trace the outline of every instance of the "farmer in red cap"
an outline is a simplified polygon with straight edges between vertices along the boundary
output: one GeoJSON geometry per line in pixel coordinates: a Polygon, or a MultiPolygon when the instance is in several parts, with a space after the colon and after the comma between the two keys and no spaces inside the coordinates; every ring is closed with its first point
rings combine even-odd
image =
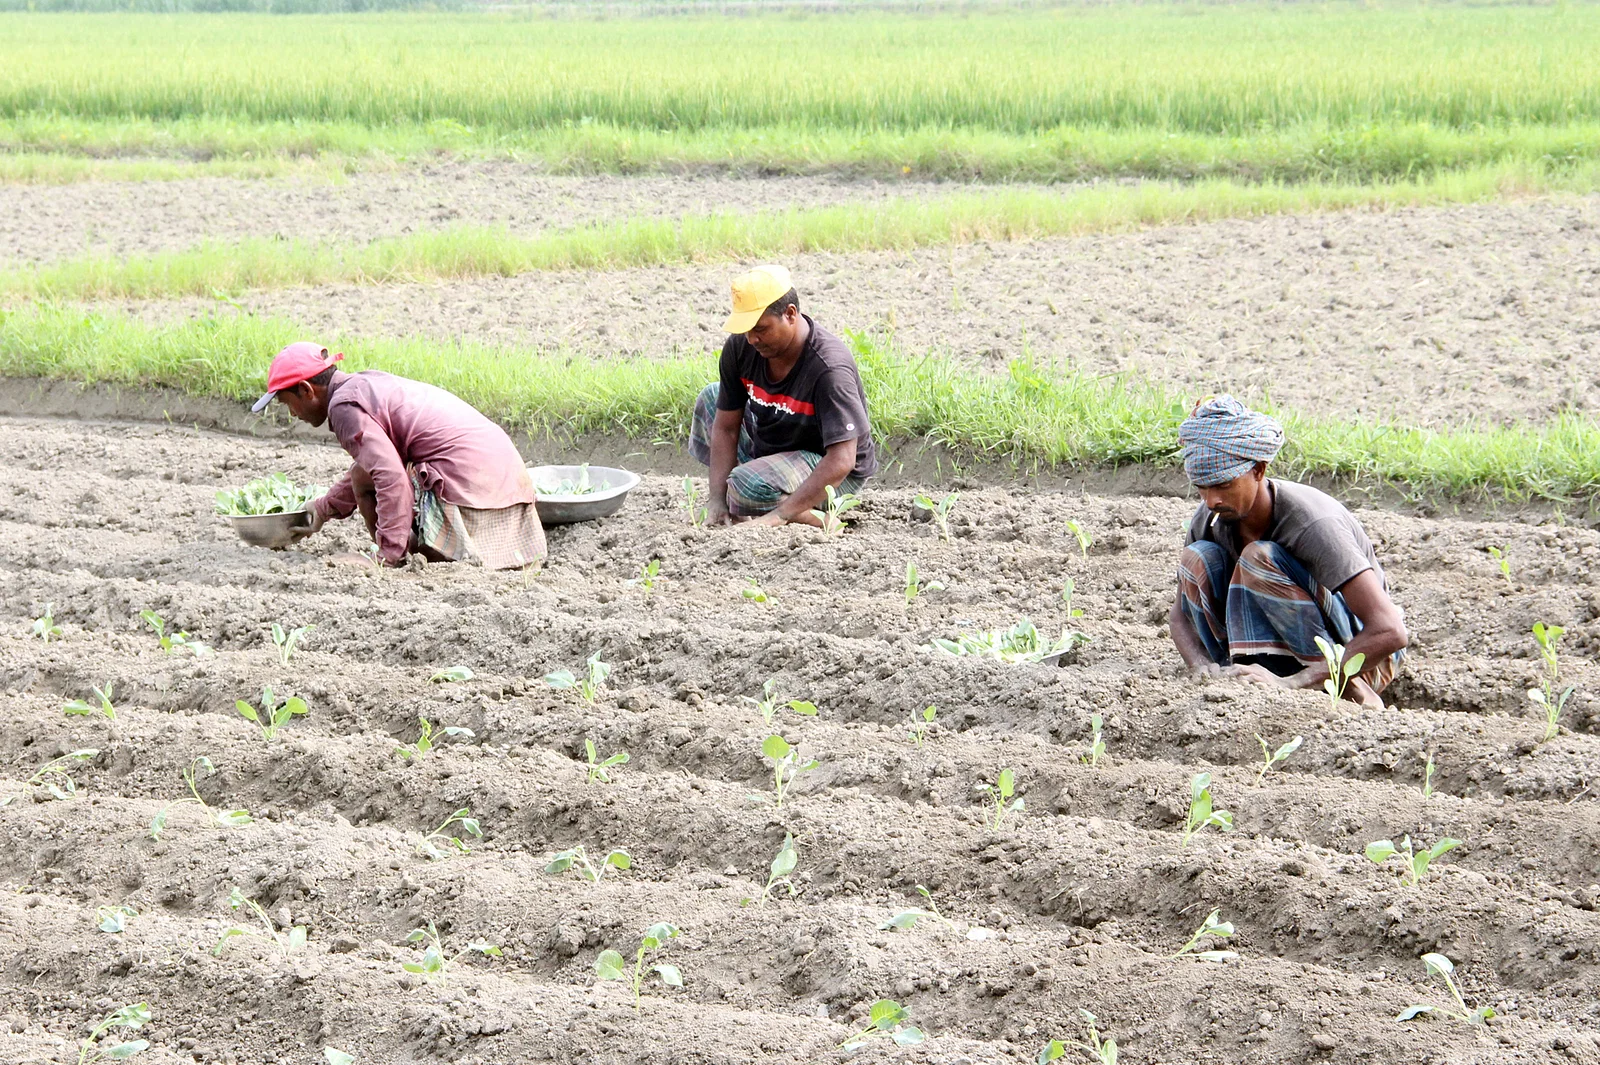
{"type": "Polygon", "coordinates": [[[276,397],[297,418],[315,427],[326,423],[355,462],[345,476],[309,505],[311,534],[328,521],[361,513],[383,564],[397,567],[413,552],[435,562],[474,559],[491,569],[521,568],[542,563],[547,552],[544,533],[536,511],[534,486],[516,447],[502,429],[459,398],[441,388],[373,370],[345,374],[334,367],[344,356],[307,341],[286,346],[270,363],[267,393],[251,408],[259,413],[276,397]]]}

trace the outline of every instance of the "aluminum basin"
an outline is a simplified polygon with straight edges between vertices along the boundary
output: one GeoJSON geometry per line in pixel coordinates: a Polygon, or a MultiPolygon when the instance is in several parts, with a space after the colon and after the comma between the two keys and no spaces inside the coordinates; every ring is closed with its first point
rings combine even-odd
{"type": "Polygon", "coordinates": [[[622,469],[591,465],[587,468],[590,482],[596,490],[582,495],[547,495],[540,489],[541,485],[555,485],[565,481],[577,481],[584,468],[578,465],[542,465],[527,468],[536,490],[536,510],[543,525],[557,525],[597,519],[616,513],[622,506],[629,491],[640,483],[639,475],[622,469]]]}

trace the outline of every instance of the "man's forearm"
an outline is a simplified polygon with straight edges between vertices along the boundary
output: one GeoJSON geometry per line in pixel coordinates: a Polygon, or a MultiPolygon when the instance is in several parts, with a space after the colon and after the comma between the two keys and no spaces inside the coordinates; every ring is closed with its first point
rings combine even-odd
{"type": "MultiPolygon", "coordinates": [[[[1344,648],[1343,661],[1347,662],[1357,654],[1363,655],[1363,670],[1370,664],[1383,660],[1405,646],[1407,642],[1402,632],[1396,630],[1369,628],[1357,634],[1344,648]]],[[[1305,688],[1319,687],[1331,676],[1325,662],[1316,662],[1306,666],[1291,678],[1296,687],[1305,688]]]]}
{"type": "Polygon", "coordinates": [[[727,510],[727,482],[737,458],[738,442],[738,430],[713,425],[712,431],[709,466],[709,504],[716,510],[727,510]]]}
{"type": "Polygon", "coordinates": [[[1188,668],[1197,669],[1207,665],[1214,665],[1187,616],[1183,611],[1179,603],[1175,602],[1169,614],[1169,630],[1171,639],[1188,668]]]}
{"type": "Polygon", "coordinates": [[[826,488],[830,485],[837,487],[851,472],[853,465],[831,455],[825,455],[803,482],[779,504],[776,512],[783,520],[792,522],[812,510],[821,509],[826,499],[826,488]]]}

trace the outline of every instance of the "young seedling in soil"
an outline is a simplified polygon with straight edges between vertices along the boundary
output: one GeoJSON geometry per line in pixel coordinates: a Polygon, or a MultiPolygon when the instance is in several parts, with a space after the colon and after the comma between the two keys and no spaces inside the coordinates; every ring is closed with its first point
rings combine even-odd
{"type": "Polygon", "coordinates": [[[596,976],[601,980],[627,982],[631,987],[636,1011],[640,1008],[641,988],[646,976],[659,975],[666,986],[683,987],[682,975],[678,968],[671,964],[653,961],[646,969],[646,961],[664,949],[672,939],[680,935],[680,929],[668,922],[659,922],[651,925],[642,938],[637,950],[631,974],[627,971],[627,962],[621,953],[609,949],[601,952],[595,963],[596,976]]]}
{"type": "Polygon", "coordinates": [[[1211,777],[1209,773],[1198,773],[1191,780],[1191,799],[1185,821],[1180,848],[1186,848],[1191,838],[1198,832],[1209,826],[1213,826],[1225,831],[1233,830],[1233,816],[1230,811],[1215,809],[1210,789],[1211,777]]]}
{"type": "MultiPolygon", "coordinates": [[[[395,753],[407,761],[423,759],[436,745],[433,739],[435,728],[428,719],[419,716],[420,731],[418,740],[414,744],[396,746],[395,753]]],[[[445,737],[472,739],[476,735],[471,729],[457,726],[448,726],[438,730],[439,734],[445,737]]]]}
{"type": "Polygon", "coordinates": [[[306,715],[309,709],[304,700],[297,696],[290,696],[280,704],[270,686],[263,686],[260,709],[243,700],[236,700],[236,711],[247,720],[257,724],[261,729],[264,740],[270,741],[274,739],[279,729],[291,721],[294,716],[306,715]]]}
{"type": "Polygon", "coordinates": [[[783,705],[798,715],[816,717],[819,711],[815,704],[804,700],[783,700],[778,693],[776,678],[772,678],[763,683],[763,696],[760,700],[743,695],[742,700],[756,707],[765,725],[769,726],[783,705]]]}
{"type": "Polygon", "coordinates": [[[1403,1023],[1425,1014],[1436,1014],[1475,1025],[1483,1025],[1496,1014],[1492,1007],[1483,1006],[1474,1010],[1468,1008],[1453,979],[1454,965],[1446,956],[1435,953],[1429,953],[1422,956],[1428,975],[1442,978],[1452,998],[1453,1006],[1433,1004],[1412,1004],[1397,1015],[1396,1020],[1403,1023]]]}
{"type": "Polygon", "coordinates": [[[1503,548],[1492,546],[1488,546],[1487,551],[1491,558],[1496,562],[1503,577],[1508,585],[1513,584],[1510,563],[1505,557],[1503,548]]]}
{"type": "Polygon", "coordinates": [[[447,832],[454,825],[459,824],[463,832],[476,838],[481,838],[483,834],[479,821],[470,816],[470,807],[464,807],[451,814],[439,827],[423,836],[418,848],[420,853],[433,860],[443,859],[451,848],[462,853],[470,853],[470,847],[460,838],[447,832]]]}
{"type": "Polygon", "coordinates": [[[686,511],[692,525],[696,527],[703,527],[708,519],[708,508],[701,498],[698,482],[691,477],[684,477],[682,484],[684,498],[678,505],[686,511]]]}
{"type": "Polygon", "coordinates": [[[220,956],[227,942],[235,936],[245,936],[262,939],[271,943],[288,959],[292,958],[293,952],[303,947],[307,940],[307,928],[299,925],[294,926],[286,933],[280,933],[262,907],[253,900],[245,897],[236,886],[231,892],[229,900],[230,908],[236,912],[246,908],[254,915],[262,928],[259,932],[249,928],[235,926],[226,929],[211,953],[215,956],[220,956]]]}
{"type": "Polygon", "coordinates": [[[592,739],[585,739],[585,746],[587,773],[586,784],[592,784],[597,780],[603,783],[611,783],[611,777],[607,770],[615,766],[625,764],[630,760],[627,751],[618,751],[603,760],[599,760],[597,748],[592,739]]]}
{"type": "Polygon", "coordinates": [[[786,833],[783,843],[771,864],[768,881],[756,902],[758,908],[763,908],[766,900],[775,888],[781,885],[787,887],[791,898],[798,892],[789,876],[797,866],[798,852],[794,844],[792,834],[786,833]]]}
{"type": "Polygon", "coordinates": [[[322,1051],[326,1065],[354,1065],[356,1058],[348,1052],[329,1046],[325,1046],[322,1051]]]}
{"type": "Polygon", "coordinates": [[[77,1065],[85,1065],[105,1059],[114,1060],[127,1060],[148,1048],[149,1043],[142,1039],[112,1043],[102,1043],[100,1038],[112,1029],[125,1029],[136,1030],[152,1020],[151,1008],[143,1002],[120,1007],[95,1026],[80,1044],[77,1065]]]}
{"type": "Polygon", "coordinates": [[[1235,928],[1231,923],[1219,921],[1220,910],[1213,909],[1194,934],[1171,958],[1178,958],[1192,953],[1194,957],[1210,962],[1220,963],[1237,959],[1238,955],[1235,951],[1213,949],[1197,950],[1203,938],[1210,937],[1218,939],[1234,936],[1235,928]]]}
{"type": "Polygon", "coordinates": [[[840,493],[831,485],[826,485],[825,490],[825,509],[821,512],[813,512],[820,520],[823,533],[831,536],[841,534],[846,528],[845,514],[860,506],[862,501],[858,495],[851,493],[840,493]]]}
{"type": "Polygon", "coordinates": [[[642,587],[647,595],[655,590],[656,585],[660,580],[660,560],[652,559],[645,563],[641,563],[639,576],[629,579],[625,583],[630,586],[642,587]]]}
{"type": "Polygon", "coordinates": [[[913,716],[909,734],[915,746],[921,748],[924,744],[928,727],[936,722],[937,710],[935,705],[931,704],[913,716]]]}
{"type": "Polygon", "coordinates": [[[873,1038],[888,1037],[898,1046],[907,1046],[919,1044],[926,1038],[925,1033],[915,1027],[908,1025],[909,1012],[894,1000],[882,999],[873,1003],[870,1010],[868,1025],[860,1032],[840,1042],[839,1047],[846,1050],[855,1050],[867,1045],[873,1038]]]}
{"type": "Polygon", "coordinates": [[[1557,645],[1565,630],[1561,627],[1538,622],[1533,625],[1532,629],[1545,669],[1545,677],[1540,688],[1528,690],[1529,699],[1545,712],[1546,726],[1543,739],[1547,741],[1558,735],[1560,718],[1575,690],[1575,686],[1569,686],[1558,694],[1557,685],[1560,677],[1557,645]]]}
{"type": "Polygon", "coordinates": [[[898,912],[878,925],[879,930],[912,930],[918,921],[925,918],[940,922],[952,931],[956,928],[955,923],[942,915],[933,900],[930,891],[920,883],[915,887],[927,904],[928,909],[911,909],[898,912]]]}
{"type": "Polygon", "coordinates": [[[102,932],[110,934],[119,934],[126,930],[127,919],[138,915],[138,911],[132,907],[120,904],[112,906],[101,906],[96,909],[97,929],[102,932]]]}
{"type": "Polygon", "coordinates": [[[1073,605],[1075,594],[1075,580],[1069,577],[1065,579],[1061,596],[1064,608],[1069,619],[1075,619],[1083,616],[1084,612],[1073,605]]]}
{"type": "Polygon", "coordinates": [[[1346,658],[1344,645],[1330,642],[1319,636],[1314,638],[1316,645],[1323,654],[1329,676],[1323,683],[1323,688],[1330,696],[1330,706],[1336,711],[1350,680],[1360,673],[1365,661],[1364,653],[1358,652],[1346,658]]]}
{"type": "Polygon", "coordinates": [[[201,756],[194,759],[191,764],[182,771],[182,776],[190,792],[190,797],[181,798],[161,809],[153,819],[149,831],[150,838],[159,841],[162,833],[166,829],[170,812],[180,806],[191,803],[198,804],[217,825],[223,827],[236,827],[252,823],[252,818],[247,809],[218,810],[213,808],[202,799],[197,788],[197,778],[202,773],[209,775],[216,771],[209,757],[201,756]]]}
{"type": "Polygon", "coordinates": [[[415,929],[407,935],[405,942],[409,944],[426,943],[421,962],[402,962],[403,971],[420,976],[428,983],[445,983],[450,965],[464,955],[475,952],[492,957],[502,956],[501,947],[484,940],[473,940],[454,954],[447,954],[443,948],[441,938],[434,923],[430,921],[426,928],[415,929]]]}
{"type": "Polygon", "coordinates": [[[214,652],[209,645],[192,637],[186,630],[169,635],[166,631],[166,622],[164,618],[150,609],[141,610],[140,617],[158,637],[158,643],[164,652],[170,654],[182,648],[190,649],[197,657],[203,657],[214,652]]]}
{"type": "Polygon", "coordinates": [[[746,587],[741,591],[741,597],[745,600],[763,604],[769,602],[772,598],[754,578],[748,578],[746,587]]]}
{"type": "Polygon", "coordinates": [[[775,790],[772,799],[775,807],[781,807],[796,777],[800,774],[817,768],[820,764],[816,759],[804,760],[797,745],[792,745],[779,734],[768,735],[762,745],[762,754],[773,761],[775,790]]]}
{"type": "Polygon", "coordinates": [[[1118,1065],[1118,1047],[1114,1039],[1101,1037],[1098,1031],[1096,1016],[1088,1010],[1079,1008],[1079,1016],[1085,1022],[1087,1042],[1072,1040],[1053,1040],[1044,1047],[1036,1058],[1037,1065],[1048,1065],[1063,1058],[1068,1049],[1079,1049],[1085,1051],[1091,1059],[1104,1065],[1118,1065]]]}
{"type": "Polygon", "coordinates": [[[992,808],[992,818],[985,819],[990,827],[997,831],[1001,828],[1006,813],[1014,811],[1019,812],[1025,809],[1025,800],[1020,797],[1013,799],[1015,788],[1015,772],[1010,768],[1003,768],[999,773],[995,784],[980,784],[979,789],[987,796],[992,808]]]}
{"type": "Polygon", "coordinates": [[[910,605],[919,595],[944,590],[945,586],[942,582],[921,580],[915,560],[908,560],[906,566],[904,591],[906,604],[910,605]]]}
{"type": "Polygon", "coordinates": [[[276,622],[271,626],[270,635],[279,652],[281,665],[286,668],[289,666],[295,650],[316,627],[315,625],[302,625],[286,631],[282,625],[276,622]]]}
{"type": "Polygon", "coordinates": [[[31,636],[40,638],[44,643],[48,644],[52,638],[59,639],[63,636],[63,631],[55,622],[53,615],[53,603],[47,603],[41,616],[33,620],[31,630],[31,636]]]}
{"type": "Polygon", "coordinates": [[[917,495],[914,500],[916,507],[929,513],[941,539],[947,543],[951,542],[951,534],[949,524],[949,518],[959,494],[951,491],[936,503],[929,495],[917,495]]]}
{"type": "Polygon", "coordinates": [[[67,770],[70,763],[89,759],[99,754],[99,749],[79,749],[48,761],[23,782],[23,789],[0,799],[0,806],[8,805],[36,787],[43,787],[56,800],[68,800],[76,794],[77,786],[67,770]]]}
{"type": "Polygon", "coordinates": [[[611,671],[611,666],[600,659],[601,652],[595,651],[586,660],[586,673],[581,679],[565,668],[545,675],[544,680],[553,688],[565,690],[576,690],[586,703],[594,704],[599,693],[611,671]]]}
{"type": "Polygon", "coordinates": [[[1081,556],[1086,558],[1089,550],[1094,541],[1093,536],[1076,521],[1069,520],[1065,523],[1068,530],[1072,532],[1080,548],[1081,556]]]}
{"type": "Polygon", "coordinates": [[[608,868],[623,870],[631,869],[631,858],[627,852],[619,849],[610,851],[598,865],[593,864],[582,844],[566,850],[556,853],[544,869],[545,874],[557,875],[571,870],[591,884],[600,884],[608,868]]]}
{"type": "Polygon", "coordinates": [[[960,634],[955,640],[936,638],[923,650],[936,649],[955,657],[983,657],[1010,663],[1026,663],[1037,662],[1051,655],[1069,651],[1091,639],[1086,634],[1064,630],[1058,640],[1052,641],[1042,635],[1031,621],[1024,619],[1010,628],[960,634]]]}
{"type": "Polygon", "coordinates": [[[475,674],[469,667],[458,665],[445,668],[436,672],[429,678],[431,683],[447,683],[468,681],[474,678],[475,674]]]}
{"type": "Polygon", "coordinates": [[[1107,747],[1103,737],[1103,715],[1096,714],[1091,717],[1092,735],[1090,745],[1086,754],[1080,756],[1080,760],[1091,768],[1098,768],[1106,753],[1107,747]]]}
{"type": "Polygon", "coordinates": [[[113,692],[113,682],[107,681],[104,688],[95,687],[91,688],[97,699],[97,704],[92,704],[82,700],[71,700],[63,705],[63,712],[69,716],[91,716],[98,714],[115,721],[116,715],[112,700],[113,692]]]}
{"type": "Polygon", "coordinates": [[[1425,798],[1430,798],[1434,791],[1433,778],[1436,770],[1433,756],[1430,751],[1426,756],[1426,760],[1424,768],[1424,777],[1422,789],[1425,798]]]}
{"type": "Polygon", "coordinates": [[[1255,734],[1263,753],[1263,762],[1258,771],[1254,786],[1259,787],[1262,783],[1266,774],[1278,763],[1284,761],[1299,749],[1303,742],[1303,736],[1297,735],[1275,750],[1270,749],[1267,743],[1260,734],[1255,734]]]}
{"type": "Polygon", "coordinates": [[[1413,888],[1419,886],[1431,863],[1447,852],[1461,845],[1462,841],[1449,837],[1442,838],[1431,847],[1421,851],[1415,851],[1410,837],[1406,834],[1398,847],[1390,840],[1380,840],[1369,843],[1365,849],[1365,854],[1374,864],[1383,865],[1390,857],[1399,856],[1403,859],[1402,883],[1413,888]]]}

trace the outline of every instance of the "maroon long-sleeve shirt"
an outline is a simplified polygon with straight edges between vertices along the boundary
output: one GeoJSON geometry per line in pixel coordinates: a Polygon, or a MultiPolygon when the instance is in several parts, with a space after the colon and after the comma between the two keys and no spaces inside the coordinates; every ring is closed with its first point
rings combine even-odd
{"type": "Polygon", "coordinates": [[[349,374],[336,371],[331,382],[327,424],[354,461],[354,468],[312,504],[324,519],[346,519],[358,509],[351,478],[357,467],[373,481],[377,506],[376,540],[383,559],[397,561],[405,557],[412,529],[415,501],[408,466],[415,471],[423,488],[433,491],[441,501],[475,509],[500,509],[535,500],[535,490],[522,459],[506,432],[461,399],[438,387],[373,370],[349,374]]]}

